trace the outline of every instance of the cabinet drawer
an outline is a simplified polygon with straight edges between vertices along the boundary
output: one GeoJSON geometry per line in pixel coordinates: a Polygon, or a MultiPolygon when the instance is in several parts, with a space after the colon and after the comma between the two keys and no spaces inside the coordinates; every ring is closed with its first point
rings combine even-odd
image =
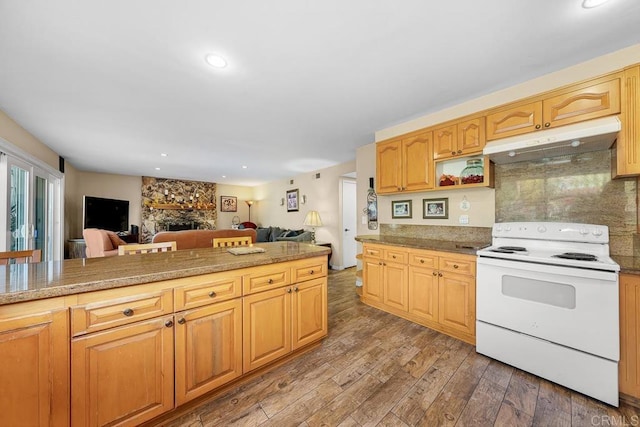
{"type": "Polygon", "coordinates": [[[469,258],[457,257],[453,258],[444,257],[440,257],[439,262],[439,269],[442,271],[454,272],[454,273],[470,275],[475,275],[476,267],[476,262],[475,258],[469,258]]]}
{"type": "Polygon", "coordinates": [[[294,263],[291,269],[291,282],[295,283],[325,276],[327,275],[327,262],[325,256],[297,262],[294,263]]]}
{"type": "Polygon", "coordinates": [[[408,250],[404,249],[399,249],[394,248],[392,249],[385,249],[384,254],[384,260],[386,261],[404,264],[407,264],[408,260],[408,250]]]}
{"type": "Polygon", "coordinates": [[[71,307],[71,328],[72,336],[77,336],[114,327],[133,323],[138,321],[173,313],[173,289],[157,289],[114,297],[114,290],[88,294],[93,301],[84,304],[71,307]]]}
{"type": "Polygon", "coordinates": [[[383,247],[370,245],[367,244],[363,246],[363,257],[376,258],[380,258],[380,260],[383,256],[383,247]]]}
{"type": "Polygon", "coordinates": [[[430,253],[421,251],[409,251],[409,264],[415,266],[424,267],[428,267],[436,269],[438,268],[438,256],[430,253]]]}
{"type": "Polygon", "coordinates": [[[242,275],[233,276],[226,272],[224,273],[217,273],[198,276],[189,279],[190,284],[180,287],[175,288],[175,310],[178,311],[202,306],[238,297],[242,295],[242,275]]]}
{"type": "Polygon", "coordinates": [[[249,269],[249,273],[243,275],[243,295],[246,295],[287,285],[291,283],[290,276],[291,264],[276,264],[278,265],[265,266],[249,269]]]}

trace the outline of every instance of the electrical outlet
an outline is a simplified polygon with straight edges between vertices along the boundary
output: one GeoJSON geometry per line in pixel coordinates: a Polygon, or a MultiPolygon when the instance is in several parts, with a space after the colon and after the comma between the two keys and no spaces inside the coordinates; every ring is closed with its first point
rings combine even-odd
{"type": "Polygon", "coordinates": [[[367,225],[368,221],[368,219],[366,215],[364,215],[361,217],[361,221],[362,225],[367,225]]]}
{"type": "Polygon", "coordinates": [[[469,222],[469,216],[467,215],[460,215],[459,218],[459,223],[462,224],[468,224],[469,222]]]}

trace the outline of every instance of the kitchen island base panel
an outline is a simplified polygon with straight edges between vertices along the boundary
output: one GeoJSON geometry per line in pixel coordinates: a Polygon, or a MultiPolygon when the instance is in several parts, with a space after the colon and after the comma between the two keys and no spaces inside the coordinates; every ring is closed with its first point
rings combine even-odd
{"type": "Polygon", "coordinates": [[[618,379],[618,362],[596,356],[524,334],[516,332],[482,322],[477,320],[476,333],[478,339],[477,352],[584,394],[616,407],[619,405],[618,379]]]}

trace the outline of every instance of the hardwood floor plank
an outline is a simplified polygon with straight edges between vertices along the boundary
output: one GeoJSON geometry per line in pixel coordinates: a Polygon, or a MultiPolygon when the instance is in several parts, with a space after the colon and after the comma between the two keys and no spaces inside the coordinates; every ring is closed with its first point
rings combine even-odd
{"type": "Polygon", "coordinates": [[[409,425],[415,425],[424,415],[426,411],[442,390],[453,374],[451,371],[444,371],[431,367],[393,408],[392,412],[409,425]]]}
{"type": "Polygon", "coordinates": [[[513,407],[511,404],[504,401],[500,407],[494,426],[499,427],[530,427],[533,423],[533,416],[513,407]]]}
{"type": "Polygon", "coordinates": [[[495,360],[491,360],[491,361],[484,374],[483,377],[495,383],[506,390],[511,380],[515,368],[495,360]]]}
{"type": "Polygon", "coordinates": [[[509,404],[516,409],[525,413],[533,417],[535,413],[538,395],[540,379],[533,375],[523,371],[515,370],[509,383],[505,397],[505,402],[509,404]]]}
{"type": "Polygon", "coordinates": [[[427,371],[442,355],[447,349],[445,341],[438,337],[430,343],[422,347],[422,350],[404,366],[404,369],[416,378],[422,377],[427,371]]]}
{"type": "Polygon", "coordinates": [[[404,396],[418,380],[402,370],[400,370],[383,384],[365,401],[359,407],[351,416],[355,421],[364,426],[375,426],[384,418],[398,400],[404,396]]]}
{"type": "Polygon", "coordinates": [[[401,420],[394,414],[390,412],[377,424],[377,426],[382,427],[410,427],[405,423],[401,420]]]}
{"type": "Polygon", "coordinates": [[[490,426],[494,424],[506,391],[506,386],[501,386],[483,376],[480,380],[472,395],[459,418],[456,427],[475,426],[490,426]]]}
{"type": "Polygon", "coordinates": [[[375,345],[367,354],[352,362],[352,364],[345,369],[334,376],[333,380],[339,385],[346,388],[365,374],[371,371],[380,358],[384,356],[386,352],[381,348],[375,345]]]}
{"type": "Polygon", "coordinates": [[[541,379],[537,402],[533,422],[533,426],[556,426],[558,427],[571,426],[571,402],[570,391],[563,387],[543,379],[541,379]]]}

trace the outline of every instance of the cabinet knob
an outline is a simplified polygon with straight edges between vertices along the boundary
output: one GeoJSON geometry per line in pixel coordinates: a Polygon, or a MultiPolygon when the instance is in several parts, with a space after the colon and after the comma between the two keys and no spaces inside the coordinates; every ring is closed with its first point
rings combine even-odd
{"type": "Polygon", "coordinates": [[[186,319],[184,318],[180,318],[178,321],[179,325],[180,323],[181,325],[186,323],[186,319]]]}
{"type": "Polygon", "coordinates": [[[456,155],[456,152],[454,151],[451,152],[452,155],[456,155]]]}
{"type": "Polygon", "coordinates": [[[548,122],[543,125],[547,128],[550,127],[550,122],[548,122]]]}
{"type": "Polygon", "coordinates": [[[217,296],[216,295],[215,291],[210,291],[208,294],[208,296],[213,298],[213,297],[217,296]]]}
{"type": "Polygon", "coordinates": [[[294,287],[294,291],[297,292],[299,291],[298,287],[294,287]]]}
{"type": "Polygon", "coordinates": [[[438,273],[435,271],[434,270],[432,274],[434,275],[432,276],[437,276],[438,273]]]}
{"type": "Polygon", "coordinates": [[[168,320],[165,322],[165,326],[168,328],[169,328],[173,326],[173,322],[172,320],[168,320]]]}
{"type": "Polygon", "coordinates": [[[438,274],[439,277],[442,277],[443,275],[440,271],[438,274]]]}
{"type": "Polygon", "coordinates": [[[271,279],[268,279],[268,284],[272,284],[273,283],[273,279],[269,278],[271,279]]]}
{"type": "Polygon", "coordinates": [[[536,124],[535,127],[535,129],[540,129],[541,127],[541,125],[540,124],[536,124]]]}
{"type": "Polygon", "coordinates": [[[460,154],[462,153],[462,150],[457,150],[457,153],[460,154]]]}
{"type": "Polygon", "coordinates": [[[453,267],[454,269],[458,269],[460,267],[456,264],[454,264],[453,267]]]}
{"type": "Polygon", "coordinates": [[[309,271],[309,274],[312,274],[310,275],[314,274],[314,270],[313,269],[309,271]]]}
{"type": "Polygon", "coordinates": [[[424,263],[425,262],[424,259],[420,259],[420,263],[424,263]]]}
{"type": "Polygon", "coordinates": [[[128,317],[132,316],[134,313],[134,311],[130,308],[128,308],[123,311],[123,314],[128,317]]]}
{"type": "Polygon", "coordinates": [[[383,265],[383,264],[380,260],[379,265],[383,265]]]}
{"type": "Polygon", "coordinates": [[[290,288],[288,288],[287,291],[287,293],[292,293],[292,289],[290,288]]]}
{"type": "Polygon", "coordinates": [[[396,256],[394,255],[391,256],[393,257],[391,258],[396,259],[396,256]]]}

